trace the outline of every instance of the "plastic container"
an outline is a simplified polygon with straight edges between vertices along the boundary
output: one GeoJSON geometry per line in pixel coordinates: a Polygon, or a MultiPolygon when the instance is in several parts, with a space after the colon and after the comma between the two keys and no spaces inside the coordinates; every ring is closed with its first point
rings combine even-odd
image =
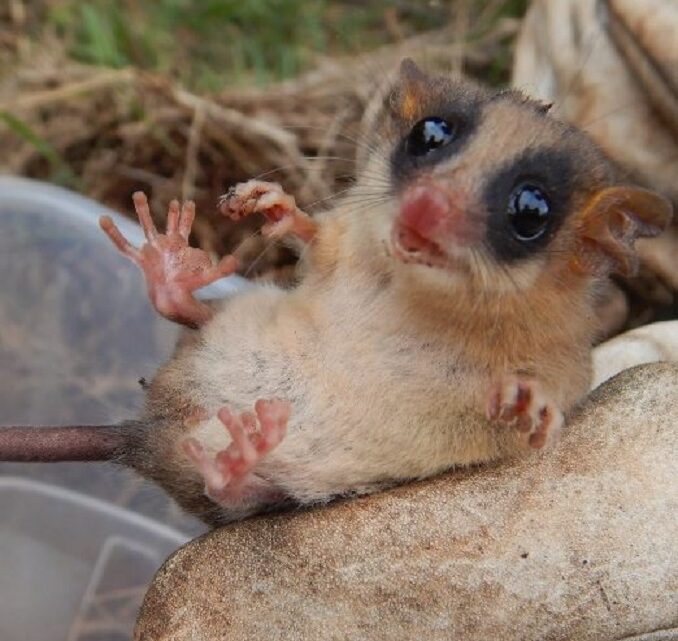
{"type": "Polygon", "coordinates": [[[156,570],[168,555],[187,540],[186,536],[153,521],[111,504],[60,488],[25,479],[7,477],[0,479],[0,555],[0,638],[4,641],[126,641],[130,639],[136,615],[148,583],[156,570]]]}
{"type": "MultiPolygon", "coordinates": [[[[156,315],[147,300],[143,278],[136,267],[118,254],[98,226],[99,214],[111,215],[126,236],[138,246],[144,239],[138,226],[95,202],[55,186],[19,178],[0,175],[0,425],[30,425],[107,424],[136,415],[144,398],[138,379],[152,377],[156,367],[170,355],[179,330],[156,315]]],[[[1,641],[127,640],[136,612],[122,596],[133,593],[135,601],[162,560],[187,537],[204,531],[202,524],[183,514],[163,492],[130,472],[106,463],[0,464],[0,637],[1,641]],[[123,600],[117,605],[99,600],[101,590],[109,588],[123,600]]],[[[201,291],[205,296],[222,297],[240,289],[245,281],[231,276],[201,291]]]]}
{"type": "MultiPolygon", "coordinates": [[[[118,254],[98,226],[98,216],[105,213],[113,217],[125,235],[137,246],[144,241],[139,226],[93,201],[54,186],[19,178],[0,177],[0,377],[0,423],[65,424],[76,422],[100,423],[131,415],[140,405],[143,395],[137,379],[150,376],[171,352],[178,333],[177,327],[158,316],[148,303],[142,275],[133,264],[118,254]]],[[[201,290],[204,296],[222,297],[240,289],[244,280],[233,276],[201,290]]]]}

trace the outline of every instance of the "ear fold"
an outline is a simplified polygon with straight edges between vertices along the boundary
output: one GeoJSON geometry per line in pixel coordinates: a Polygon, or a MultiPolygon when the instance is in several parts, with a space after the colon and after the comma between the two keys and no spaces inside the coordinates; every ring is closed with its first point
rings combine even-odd
{"type": "Polygon", "coordinates": [[[419,116],[420,106],[424,99],[428,82],[428,76],[409,58],[404,58],[400,65],[396,86],[390,97],[390,107],[395,117],[407,121],[415,120],[419,116]]]}
{"type": "Polygon", "coordinates": [[[578,214],[575,227],[579,242],[579,254],[575,260],[576,267],[586,271],[616,272],[626,276],[631,276],[638,270],[638,259],[634,247],[635,240],[640,237],[650,237],[658,235],[669,223],[672,217],[672,205],[667,199],[658,194],[645,189],[627,186],[618,186],[601,190],[591,199],[586,207],[578,214]]]}

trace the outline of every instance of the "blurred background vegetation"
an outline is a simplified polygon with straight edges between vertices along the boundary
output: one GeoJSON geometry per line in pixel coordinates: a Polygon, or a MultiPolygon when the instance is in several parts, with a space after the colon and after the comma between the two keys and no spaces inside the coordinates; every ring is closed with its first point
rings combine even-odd
{"type": "MultiPolygon", "coordinates": [[[[214,204],[229,184],[260,174],[279,181],[305,205],[329,198],[353,179],[355,151],[369,136],[361,120],[381,82],[404,55],[411,55],[431,69],[471,75],[495,85],[508,82],[514,37],[528,0],[92,0],[7,0],[0,8],[0,171],[47,180],[75,189],[128,214],[132,190],[143,189],[150,195],[155,214],[162,220],[166,204],[172,197],[195,198],[202,213],[195,227],[194,242],[217,254],[237,250],[245,267],[262,252],[246,225],[235,231],[216,215],[214,204]]],[[[274,249],[261,267],[286,261],[274,249]]]]}
{"type": "MultiPolygon", "coordinates": [[[[452,20],[460,2],[385,0],[135,0],[83,2],[79,0],[51,0],[24,2],[8,0],[3,26],[17,36],[37,44],[44,38],[61,40],[72,59],[92,65],[114,68],[131,66],[168,75],[195,91],[218,91],[227,84],[260,84],[292,77],[310,68],[318,57],[363,52],[384,44],[403,39],[415,33],[435,29],[452,20]]],[[[490,29],[502,18],[522,16],[528,0],[482,1],[468,4],[483,5],[479,30],[490,29]]],[[[507,60],[497,60],[498,67],[508,68],[507,60]]],[[[2,39],[7,47],[12,39],[7,33],[2,39]]],[[[469,40],[480,34],[466,33],[469,40]]]]}

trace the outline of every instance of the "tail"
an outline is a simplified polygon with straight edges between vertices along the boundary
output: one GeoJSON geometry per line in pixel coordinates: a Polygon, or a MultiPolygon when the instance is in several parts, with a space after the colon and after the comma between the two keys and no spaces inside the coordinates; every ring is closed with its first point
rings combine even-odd
{"type": "Polygon", "coordinates": [[[0,427],[0,461],[43,462],[74,461],[107,461],[117,459],[127,444],[129,430],[126,423],[116,425],[96,426],[41,427],[0,427]]]}

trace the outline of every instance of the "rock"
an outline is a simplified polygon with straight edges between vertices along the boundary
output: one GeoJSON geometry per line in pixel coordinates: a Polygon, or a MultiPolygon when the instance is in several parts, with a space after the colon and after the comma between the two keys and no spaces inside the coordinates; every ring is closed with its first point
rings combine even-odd
{"type": "Polygon", "coordinates": [[[261,517],[216,530],[185,546],[166,562],[146,596],[135,634],[136,641],[241,640],[398,640],[607,641],[643,636],[644,641],[678,638],[678,379],[678,364],[652,364],[629,370],[598,388],[570,421],[558,448],[515,462],[453,473],[372,496],[305,511],[261,517]]]}
{"type": "Polygon", "coordinates": [[[635,77],[646,91],[646,96],[660,117],[673,132],[678,132],[678,39],[676,35],[678,28],[678,4],[673,0],[646,0],[640,4],[637,0],[608,0],[609,14],[609,33],[635,77]]]}
{"type": "Polygon", "coordinates": [[[647,363],[658,362],[678,362],[678,321],[667,321],[650,324],[625,333],[603,343],[593,351],[593,379],[591,389],[595,389],[602,383],[618,373],[635,366],[647,363]]]}

